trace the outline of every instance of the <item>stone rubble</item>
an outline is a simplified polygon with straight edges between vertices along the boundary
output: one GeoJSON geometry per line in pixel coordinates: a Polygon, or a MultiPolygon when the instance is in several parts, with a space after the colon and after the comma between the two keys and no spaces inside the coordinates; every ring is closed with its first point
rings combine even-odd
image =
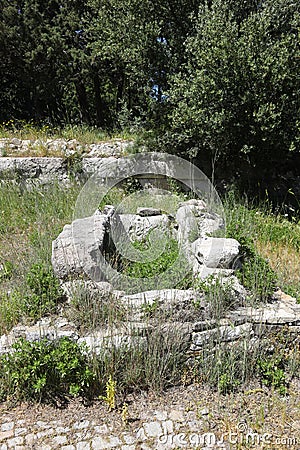
{"type": "MultiPolygon", "coordinates": [[[[203,200],[199,206],[187,203],[181,204],[175,214],[176,218],[155,208],[138,207],[136,214],[125,214],[119,213],[110,205],[106,205],[102,211],[97,210],[92,216],[74,220],[71,225],[66,225],[61,233],[53,243],[52,250],[52,263],[54,271],[58,278],[65,280],[68,276],[78,275],[87,276],[96,282],[105,281],[107,264],[102,254],[115,253],[113,248],[125,249],[127,258],[134,261],[139,256],[138,251],[130,244],[135,241],[142,241],[148,237],[156,242],[150,246],[151,260],[155,260],[155,254],[160,255],[160,242],[165,235],[167,239],[171,237],[177,241],[187,265],[191,267],[195,276],[213,273],[217,274],[220,269],[230,270],[239,255],[240,244],[234,239],[212,237],[208,234],[222,229],[223,225],[222,218],[208,211],[203,200]],[[185,217],[189,217],[191,221],[184,221],[182,209],[185,217]]],[[[142,256],[145,262],[145,251],[142,256]]]]}
{"type": "Polygon", "coordinates": [[[35,154],[43,156],[57,156],[68,157],[76,155],[80,155],[88,157],[98,157],[120,156],[128,151],[128,147],[132,146],[133,142],[120,139],[116,139],[109,141],[91,144],[83,144],[75,139],[65,139],[61,138],[53,139],[22,140],[17,138],[0,138],[0,156],[27,156],[30,154],[35,154]]]}
{"type": "MultiPolygon", "coordinates": [[[[233,239],[211,237],[212,233],[225,229],[222,218],[208,210],[204,201],[193,199],[179,204],[174,216],[165,213],[159,208],[139,207],[135,214],[117,214],[114,225],[118,235],[125,230],[130,242],[143,240],[150,232],[171,230],[170,235],[181,243],[195,275],[219,275],[222,285],[227,283],[236,307],[217,320],[211,316],[209,308],[202,293],[194,290],[165,289],[140,292],[130,294],[115,290],[112,285],[106,282],[104,274],[99,269],[99,253],[111,250],[105,246],[111,242],[109,234],[115,211],[110,205],[87,218],[76,220],[65,228],[53,243],[52,259],[54,271],[61,280],[68,303],[82,286],[92,295],[108,294],[116,297],[128,312],[127,321],[112,330],[97,329],[91,334],[80,334],[75,324],[64,318],[43,318],[31,326],[18,325],[7,334],[0,337],[0,354],[10,352],[14,342],[21,337],[33,342],[45,338],[52,340],[67,336],[79,343],[85,343],[89,351],[98,354],[108,345],[132,345],[145,339],[142,335],[145,328],[153,326],[150,320],[145,321],[145,311],[152,309],[164,314],[164,329],[178,329],[189,355],[199,352],[209,342],[217,345],[221,343],[228,344],[245,339],[253,342],[269,328],[289,327],[292,332],[300,333],[300,306],[293,297],[277,290],[271,303],[255,307],[245,306],[248,293],[233,274],[239,260],[239,243],[233,239]],[[70,277],[81,275],[88,272],[94,281],[81,280],[64,281],[70,277]],[[197,302],[197,308],[191,308],[197,302]]],[[[205,441],[205,434],[203,430],[203,417],[210,415],[206,407],[201,414],[174,409],[144,413],[138,426],[124,426],[124,432],[115,433],[111,426],[84,419],[67,425],[61,420],[49,421],[10,420],[12,416],[3,414],[0,421],[0,450],[22,449],[104,450],[111,449],[130,450],[165,449],[194,448],[192,438],[198,437],[198,448],[205,449],[229,448],[225,444],[211,445],[205,441]]],[[[72,176],[92,174],[108,162],[112,162],[127,151],[131,143],[119,140],[109,143],[101,143],[83,147],[75,140],[58,140],[34,141],[14,139],[0,139],[0,179],[10,179],[49,182],[56,178],[59,182],[68,182],[72,176]],[[29,152],[58,154],[60,157],[25,157],[29,152]]]]}
{"type": "MultiPolygon", "coordinates": [[[[256,308],[242,307],[228,312],[219,320],[211,318],[200,309],[199,318],[189,316],[188,312],[191,308],[191,300],[195,297],[195,292],[191,290],[186,291],[174,290],[160,290],[130,295],[119,296],[125,306],[133,306],[141,310],[143,304],[153,305],[156,299],[160,300],[162,309],[165,313],[165,322],[161,325],[162,329],[175,331],[181,336],[182,342],[190,353],[197,352],[203,348],[208,342],[217,344],[233,342],[237,340],[248,340],[260,338],[266,329],[273,327],[280,328],[288,326],[291,332],[299,333],[300,329],[300,308],[295,298],[286,295],[279,290],[276,294],[273,302],[256,308]],[[180,320],[176,320],[176,311],[170,314],[170,320],[168,320],[167,305],[180,306],[187,307],[187,313],[183,312],[180,320]]],[[[145,317],[140,314],[133,313],[131,320],[110,328],[96,330],[89,334],[80,335],[76,326],[64,318],[43,318],[34,325],[30,326],[19,325],[14,327],[9,333],[0,337],[0,354],[10,352],[13,343],[21,337],[31,341],[39,340],[45,338],[52,340],[64,337],[68,337],[79,343],[85,343],[92,353],[98,354],[105,349],[111,346],[136,345],[146,341],[143,335],[145,328],[153,327],[150,319],[145,322],[145,317]]]]}
{"type": "Polygon", "coordinates": [[[20,420],[12,420],[10,415],[3,415],[0,419],[0,450],[49,450],[59,449],[66,450],[106,450],[110,449],[121,450],[138,450],[155,449],[168,450],[182,448],[188,450],[194,448],[196,443],[198,449],[229,449],[229,444],[218,442],[218,437],[212,433],[206,432],[203,419],[209,413],[198,411],[185,411],[178,409],[172,409],[172,405],[166,410],[156,410],[142,414],[137,424],[123,424],[123,431],[114,431],[113,427],[104,423],[100,425],[94,420],[83,419],[77,422],[75,417],[68,426],[61,420],[38,421],[20,420]]]}

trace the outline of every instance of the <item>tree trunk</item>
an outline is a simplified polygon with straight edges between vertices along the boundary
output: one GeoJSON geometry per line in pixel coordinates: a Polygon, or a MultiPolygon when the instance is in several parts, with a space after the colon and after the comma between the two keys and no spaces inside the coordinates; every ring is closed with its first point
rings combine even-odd
{"type": "Polygon", "coordinates": [[[85,87],[81,79],[75,78],[74,82],[76,90],[78,100],[81,112],[81,117],[82,121],[90,125],[90,121],[89,108],[87,95],[85,87]]]}

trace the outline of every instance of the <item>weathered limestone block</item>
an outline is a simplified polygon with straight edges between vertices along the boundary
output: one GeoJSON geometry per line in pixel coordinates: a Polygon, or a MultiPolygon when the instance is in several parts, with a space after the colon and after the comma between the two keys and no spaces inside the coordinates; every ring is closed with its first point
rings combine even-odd
{"type": "Polygon", "coordinates": [[[176,219],[179,229],[178,234],[180,242],[193,242],[200,237],[204,237],[224,228],[224,224],[222,218],[216,214],[207,211],[206,209],[205,202],[201,200],[191,200],[180,204],[176,214],[176,219]]]}
{"type": "Polygon", "coordinates": [[[229,269],[232,267],[233,263],[239,255],[240,244],[234,239],[224,238],[220,238],[207,237],[203,238],[199,238],[191,244],[191,256],[196,259],[199,264],[203,264],[209,268],[218,268],[229,269]]]}
{"type": "Polygon", "coordinates": [[[230,342],[238,339],[242,337],[248,337],[252,336],[253,332],[253,325],[249,323],[245,323],[237,326],[227,325],[222,325],[217,328],[212,329],[204,331],[192,333],[192,339],[191,350],[196,351],[205,345],[209,343],[230,342]]]}
{"type": "Polygon", "coordinates": [[[61,279],[66,279],[71,276],[78,275],[86,275],[95,281],[101,281],[105,280],[105,276],[102,271],[103,257],[103,252],[106,247],[106,243],[108,239],[109,216],[96,213],[92,216],[87,218],[74,220],[71,225],[66,225],[56,240],[52,244],[52,263],[55,274],[61,279]]]}

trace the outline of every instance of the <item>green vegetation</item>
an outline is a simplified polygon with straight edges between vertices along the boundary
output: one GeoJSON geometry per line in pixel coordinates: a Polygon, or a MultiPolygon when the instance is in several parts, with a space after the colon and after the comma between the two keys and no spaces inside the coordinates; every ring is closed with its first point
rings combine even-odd
{"type": "MultiPolygon", "coordinates": [[[[222,283],[222,278],[213,276],[210,276],[205,279],[197,281],[191,284],[192,286],[198,289],[205,294],[205,300],[210,304],[210,310],[212,317],[218,319],[222,318],[227,311],[234,308],[236,301],[232,293],[232,283],[224,280],[222,283]]],[[[195,301],[195,307],[200,307],[201,303],[201,299],[195,301]]]]}
{"type": "Polygon", "coordinates": [[[15,119],[11,119],[6,122],[2,122],[0,125],[0,138],[6,138],[10,139],[15,138],[27,140],[31,140],[32,142],[29,146],[29,155],[42,156],[51,156],[51,154],[45,145],[45,141],[48,139],[54,139],[77,140],[82,146],[114,139],[122,139],[127,140],[136,138],[135,134],[126,130],[107,131],[98,128],[98,127],[81,124],[67,124],[62,127],[51,125],[43,125],[33,121],[33,120],[28,121],[15,119]]]}
{"type": "Polygon", "coordinates": [[[206,172],[233,178],[244,188],[253,186],[264,191],[272,177],[299,167],[299,79],[298,72],[299,50],[299,4],[291,0],[245,0],[242,5],[230,0],[160,2],[128,0],[92,0],[61,3],[55,0],[46,5],[40,0],[3,0],[0,15],[0,35],[2,87],[0,92],[2,135],[9,131],[29,137],[36,126],[44,136],[58,135],[93,142],[113,134],[143,136],[143,145],[147,140],[149,148],[162,149],[195,159],[206,172]]]}
{"type": "Polygon", "coordinates": [[[142,336],[137,334],[135,330],[131,330],[131,338],[128,343],[119,346],[113,344],[113,339],[109,341],[108,348],[103,351],[94,361],[94,370],[104,393],[107,384],[103,380],[109,381],[110,377],[118,384],[116,384],[119,396],[131,390],[144,390],[160,392],[169,387],[179,384],[182,376],[186,368],[186,354],[185,356],[186,345],[182,341],[181,333],[173,327],[165,327],[164,321],[162,317],[157,317],[153,323],[153,327],[145,328],[142,336]]]}
{"type": "MultiPolygon", "coordinates": [[[[50,155],[44,140],[56,138],[76,139],[83,145],[115,138],[135,140],[132,153],[143,148],[177,154],[193,161],[210,177],[219,179],[256,199],[255,203],[228,190],[223,202],[227,221],[226,235],[241,242],[241,259],[235,262],[238,277],[247,289],[247,305],[255,305],[269,300],[277,286],[300,301],[300,237],[299,202],[292,185],[300,174],[299,61],[300,5],[293,0],[246,0],[241,3],[228,0],[159,2],[130,0],[82,1],[2,0],[0,11],[0,67],[1,71],[0,110],[0,138],[31,139],[28,154],[39,156],[50,155]]],[[[299,343],[293,335],[275,336],[273,348],[243,338],[225,347],[214,338],[198,356],[194,366],[188,361],[181,336],[176,331],[165,327],[166,312],[162,312],[158,302],[143,307],[141,313],[151,326],[140,333],[130,329],[127,343],[116,344],[113,332],[126,318],[126,309],[109,293],[94,297],[80,285],[67,305],[51,267],[51,242],[71,219],[74,205],[81,187],[74,182],[68,189],[55,184],[45,187],[25,184],[20,173],[16,173],[11,182],[0,180],[0,336],[17,324],[25,324],[63,312],[81,331],[95,331],[102,325],[108,333],[107,348],[89,358],[84,348],[67,339],[31,343],[22,340],[16,344],[14,353],[0,357],[0,399],[8,399],[59,402],[71,396],[100,395],[111,409],[116,406],[119,394],[133,389],[153,389],[158,391],[178,383],[185,374],[192,380],[208,383],[223,394],[237,389],[255,377],[265,386],[287,393],[289,379],[299,375],[300,363],[299,343]]],[[[150,262],[129,262],[114,253],[115,265],[131,278],[154,278],[152,288],[171,286],[156,286],[154,277],[169,270],[168,281],[180,273],[179,247],[170,238],[162,255],[150,262]]],[[[209,304],[214,322],[218,322],[224,313],[236,304],[229,286],[216,279],[209,279],[200,283],[189,275],[175,287],[200,289],[201,293],[192,306],[194,313],[201,311],[203,299],[209,304]]],[[[120,203],[126,212],[134,212],[139,205],[138,183],[132,178],[108,193],[99,206],[120,203]]],[[[80,171],[82,162],[81,150],[65,159],[70,175],[80,171]]],[[[141,252],[152,251],[146,239],[133,245],[141,252]]],[[[181,195],[170,200],[170,211],[177,207],[181,195]]],[[[3,147],[2,156],[7,155],[10,149],[3,147]]],[[[196,236],[193,230],[190,235],[191,242],[196,236]]]]}
{"type": "MultiPolygon", "coordinates": [[[[174,239],[169,239],[163,252],[156,260],[147,263],[143,262],[129,262],[128,265],[125,263],[124,272],[131,277],[142,278],[150,278],[155,276],[165,271],[174,264],[179,255],[178,246],[178,242],[174,239]]],[[[149,249],[149,243],[137,241],[133,243],[134,247],[141,251],[149,249]]]]}
{"type": "Polygon", "coordinates": [[[2,182],[1,186],[0,207],[1,214],[0,233],[1,244],[0,251],[0,265],[4,267],[0,272],[0,334],[8,330],[20,321],[36,320],[44,315],[56,312],[61,296],[58,281],[53,275],[51,263],[51,249],[52,241],[59,233],[64,225],[71,220],[74,206],[80,187],[75,185],[67,189],[56,184],[46,187],[37,187],[31,186],[27,189],[14,182],[2,182]]]}
{"type": "Polygon", "coordinates": [[[270,295],[276,285],[280,286],[282,290],[300,299],[300,280],[299,276],[300,254],[299,238],[300,224],[299,219],[296,214],[289,220],[279,213],[275,214],[271,205],[265,202],[258,206],[246,198],[241,198],[232,192],[226,196],[223,203],[227,221],[226,228],[227,237],[232,237],[238,240],[242,245],[243,267],[238,275],[243,283],[253,292],[255,297],[264,300],[270,295]]]}
{"type": "Polygon", "coordinates": [[[0,275],[0,282],[4,280],[7,280],[11,278],[13,274],[13,264],[9,261],[4,261],[1,268],[0,275]]]}
{"type": "Polygon", "coordinates": [[[262,384],[277,389],[282,394],[286,394],[287,390],[286,383],[286,374],[285,374],[283,361],[277,357],[270,358],[263,360],[258,360],[258,366],[260,374],[262,384]]]}
{"type": "Polygon", "coordinates": [[[29,342],[23,339],[14,344],[14,352],[0,357],[0,400],[12,400],[16,402],[26,400],[33,401],[41,401],[62,404],[66,397],[73,397],[87,394],[88,390],[92,385],[94,378],[84,347],[79,345],[67,338],[63,338],[56,341],[43,340],[35,342],[29,342]]]}
{"type": "Polygon", "coordinates": [[[282,395],[288,394],[289,381],[294,377],[299,375],[291,370],[291,365],[295,366],[299,369],[300,357],[299,348],[295,348],[295,336],[286,330],[281,335],[279,332],[268,335],[266,339],[261,340],[254,346],[249,337],[238,340],[230,345],[222,343],[217,343],[209,342],[196,359],[193,368],[193,375],[196,379],[215,387],[222,395],[237,390],[247,383],[256,378],[263,385],[276,390],[282,395]],[[273,342],[278,347],[271,348],[269,342],[273,342]]]}
{"type": "Polygon", "coordinates": [[[169,92],[168,104],[170,104],[167,131],[164,135],[169,148],[181,146],[181,152],[203,159],[213,166],[211,170],[226,172],[226,177],[230,172],[237,182],[241,179],[249,185],[266,175],[277,174],[283,161],[299,150],[299,101],[295,92],[299,92],[299,79],[297,80],[297,61],[299,57],[299,48],[297,41],[299,22],[299,6],[292,1],[284,1],[244,2],[242,6],[236,2],[215,0],[211,2],[201,2],[193,31],[188,37],[185,47],[186,63],[172,78],[173,83],[169,92]]]}
{"type": "Polygon", "coordinates": [[[34,264],[30,269],[26,276],[26,283],[31,292],[27,297],[25,294],[26,309],[31,316],[36,317],[45,315],[56,311],[57,302],[62,295],[60,288],[58,279],[54,275],[51,269],[43,267],[41,264],[34,264]]]}
{"type": "Polygon", "coordinates": [[[69,320],[77,325],[78,329],[85,331],[92,331],[102,326],[115,326],[122,321],[126,319],[126,310],[112,293],[108,292],[90,292],[83,282],[80,282],[72,289],[70,305],[66,312],[66,315],[69,320]]]}
{"type": "MultiPolygon", "coordinates": [[[[93,295],[87,291],[83,280],[79,283],[69,302],[64,304],[58,282],[52,272],[50,258],[52,240],[57,237],[64,224],[71,221],[72,209],[81,186],[74,184],[67,189],[56,185],[25,188],[21,183],[13,181],[1,184],[0,209],[2,213],[0,263],[0,334],[7,332],[18,323],[28,323],[46,315],[56,317],[58,312],[74,322],[79,331],[95,332],[103,328],[107,331],[106,346],[88,358],[85,350],[70,340],[44,341],[33,343],[21,341],[16,345],[15,353],[0,357],[0,390],[2,399],[60,402],[74,395],[105,397],[112,406],[112,385],[115,403],[129,390],[142,389],[159,391],[187,379],[208,384],[223,394],[238,389],[255,378],[263,385],[278,390],[282,395],[287,392],[290,378],[298,376],[300,365],[299,349],[293,337],[287,334],[281,338],[274,336],[275,346],[266,346],[261,340],[255,346],[250,338],[241,338],[231,345],[225,346],[214,336],[192,365],[186,353],[186,345],[182,341],[182,335],[176,327],[165,327],[166,321],[172,318],[173,311],[162,311],[158,302],[142,307],[140,312],[150,327],[140,332],[129,326],[127,341],[117,342],[114,333],[126,320],[127,311],[111,293],[93,295]],[[57,374],[53,375],[54,367],[58,367],[57,374]]],[[[299,296],[299,277],[296,269],[299,265],[299,223],[296,217],[290,221],[278,214],[274,214],[267,205],[256,206],[230,192],[223,201],[227,220],[227,235],[238,239],[242,245],[243,266],[239,271],[239,276],[247,288],[249,294],[247,302],[251,305],[268,300],[276,285],[299,296]],[[297,263],[293,271],[285,272],[289,251],[297,263]],[[278,258],[274,259],[275,248],[289,250],[278,258]]],[[[213,320],[218,323],[226,311],[236,306],[230,286],[212,278],[200,283],[187,276],[182,284],[183,288],[194,287],[203,293],[210,307],[213,320]]],[[[171,267],[178,254],[178,247],[171,238],[163,254],[153,262],[124,264],[124,270],[132,276],[154,276],[171,267]]],[[[152,241],[146,240],[134,244],[138,250],[147,252],[152,241]]],[[[110,200],[113,204],[123,198],[122,188],[117,188],[110,200]]],[[[195,314],[201,310],[203,297],[199,296],[191,307],[195,314]]],[[[134,209],[137,199],[133,197],[134,209]]]]}

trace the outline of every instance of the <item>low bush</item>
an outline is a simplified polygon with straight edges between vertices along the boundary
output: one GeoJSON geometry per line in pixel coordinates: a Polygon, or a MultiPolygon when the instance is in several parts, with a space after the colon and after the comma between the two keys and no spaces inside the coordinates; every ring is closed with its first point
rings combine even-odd
{"type": "Polygon", "coordinates": [[[43,315],[49,313],[54,312],[56,308],[58,300],[62,297],[62,292],[58,280],[53,273],[52,268],[39,264],[33,264],[26,276],[26,281],[27,285],[30,289],[30,293],[26,297],[27,308],[30,315],[37,316],[38,314],[43,315]]]}
{"type": "Polygon", "coordinates": [[[52,403],[63,402],[70,397],[83,396],[87,395],[93,383],[94,378],[93,373],[90,367],[90,363],[83,346],[80,346],[68,338],[62,338],[55,341],[42,340],[35,342],[29,342],[22,338],[14,344],[12,353],[1,356],[0,361],[0,396],[1,400],[28,401],[48,402],[52,403]]]}
{"type": "Polygon", "coordinates": [[[259,371],[259,376],[262,384],[276,389],[278,390],[281,395],[286,394],[287,390],[287,386],[285,370],[284,371],[285,366],[283,361],[279,356],[266,359],[259,359],[257,364],[259,371]]]}

